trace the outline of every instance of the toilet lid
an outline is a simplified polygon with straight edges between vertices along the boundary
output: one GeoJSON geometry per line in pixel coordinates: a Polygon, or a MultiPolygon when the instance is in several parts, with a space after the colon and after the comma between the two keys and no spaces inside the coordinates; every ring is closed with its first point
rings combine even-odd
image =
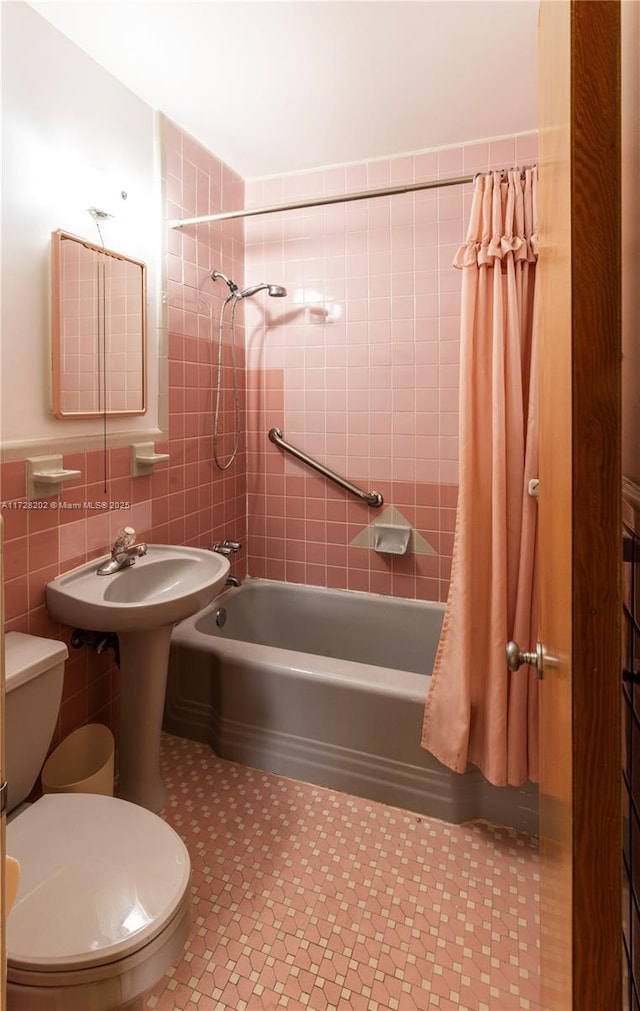
{"type": "Polygon", "coordinates": [[[189,886],[190,866],[188,851],[175,831],[158,816],[135,804],[104,796],[84,794],[45,795],[7,825],[7,852],[20,861],[22,875],[15,904],[7,921],[7,955],[10,966],[57,971],[74,967],[99,965],[126,956],[149,942],[169,923],[179,907],[189,886]]]}
{"type": "Polygon", "coordinates": [[[5,658],[6,688],[7,692],[17,688],[50,669],[58,663],[64,662],[68,656],[68,649],[64,642],[17,632],[8,632],[5,636],[5,658]]]}

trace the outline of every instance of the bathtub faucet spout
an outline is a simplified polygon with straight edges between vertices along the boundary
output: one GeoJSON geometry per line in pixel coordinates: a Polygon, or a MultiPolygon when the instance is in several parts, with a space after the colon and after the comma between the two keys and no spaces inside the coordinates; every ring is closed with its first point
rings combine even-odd
{"type": "Polygon", "coordinates": [[[241,585],[240,581],[237,577],[233,576],[228,576],[225,585],[227,586],[238,587],[241,585]]]}
{"type": "Polygon", "coordinates": [[[222,542],[217,542],[212,546],[211,550],[218,553],[228,558],[240,551],[242,544],[239,542],[230,540],[225,538],[222,542]]]}

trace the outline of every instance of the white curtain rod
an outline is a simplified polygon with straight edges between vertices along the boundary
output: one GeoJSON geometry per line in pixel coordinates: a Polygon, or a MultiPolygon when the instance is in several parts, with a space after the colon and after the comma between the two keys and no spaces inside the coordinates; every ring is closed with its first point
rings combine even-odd
{"type": "Polygon", "coordinates": [[[181,228],[187,225],[221,221],[239,218],[341,203],[424,190],[453,186],[473,182],[475,175],[410,184],[353,193],[330,197],[316,198],[298,202],[219,213],[211,215],[181,219],[176,219],[169,221],[170,228],[181,228]]]}

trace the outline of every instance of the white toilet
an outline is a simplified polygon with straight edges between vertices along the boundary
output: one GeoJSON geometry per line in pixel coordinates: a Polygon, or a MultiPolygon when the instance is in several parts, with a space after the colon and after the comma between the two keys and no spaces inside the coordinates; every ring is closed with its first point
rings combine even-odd
{"type": "MultiPolygon", "coordinates": [[[[158,816],[141,807],[112,797],[77,793],[49,794],[16,812],[7,825],[7,853],[20,861],[21,877],[16,900],[7,922],[7,1011],[113,1011],[141,1007],[143,995],[179,957],[190,930],[190,855],[176,832],[158,816]]],[[[6,680],[6,764],[9,812],[14,811],[28,796],[42,767],[56,724],[62,690],[66,645],[58,641],[12,632],[5,636],[6,680]]]]}

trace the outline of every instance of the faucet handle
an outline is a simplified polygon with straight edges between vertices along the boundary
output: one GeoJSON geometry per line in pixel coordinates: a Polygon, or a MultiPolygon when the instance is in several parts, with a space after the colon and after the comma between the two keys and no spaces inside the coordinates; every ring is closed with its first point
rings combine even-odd
{"type": "Polygon", "coordinates": [[[130,526],[126,526],[121,528],[116,537],[113,547],[113,551],[116,551],[126,549],[134,543],[136,535],[135,529],[130,526]]]}
{"type": "Polygon", "coordinates": [[[212,546],[211,550],[215,552],[219,553],[228,558],[233,554],[237,553],[241,548],[241,542],[233,541],[225,538],[222,542],[217,542],[212,546]]]}

